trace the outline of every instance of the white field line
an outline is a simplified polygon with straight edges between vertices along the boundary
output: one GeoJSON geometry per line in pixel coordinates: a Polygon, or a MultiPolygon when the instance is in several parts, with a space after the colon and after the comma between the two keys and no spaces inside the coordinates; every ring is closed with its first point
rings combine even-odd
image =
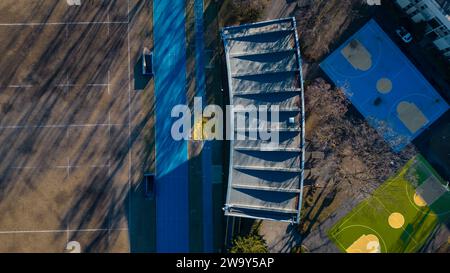
{"type": "Polygon", "coordinates": [[[0,23],[0,26],[36,26],[57,25],[80,25],[101,24],[128,24],[128,22],[124,21],[113,21],[115,22],[107,21],[103,21],[105,22],[99,21],[90,21],[92,22],[86,21],[82,21],[80,22],[45,22],[41,23],[37,22],[21,23],[0,23]]]}
{"type": "Polygon", "coordinates": [[[70,238],[69,224],[67,224],[66,233],[66,244],[69,242],[70,238]]]}
{"type": "Polygon", "coordinates": [[[71,168],[70,163],[70,159],[71,158],[67,157],[67,166],[65,166],[65,167],[67,171],[67,177],[70,177],[70,170],[71,168]]]}
{"type": "Polygon", "coordinates": [[[71,169],[76,168],[81,168],[85,167],[94,168],[109,168],[110,166],[110,164],[108,163],[106,164],[100,164],[94,165],[96,164],[90,165],[60,165],[53,167],[56,168],[64,169],[69,168],[71,169]]]}
{"type": "Polygon", "coordinates": [[[9,88],[31,88],[34,86],[32,85],[27,85],[15,84],[13,85],[8,85],[9,88]]]}
{"type": "Polygon", "coordinates": [[[63,169],[67,169],[86,168],[93,168],[91,169],[99,168],[97,169],[106,168],[110,168],[111,166],[109,162],[106,164],[102,164],[82,165],[67,165],[47,166],[14,166],[9,168],[12,169],[41,169],[48,168],[63,169]]]}
{"type": "MultiPolygon", "coordinates": [[[[130,37],[130,0],[127,0],[127,22],[128,20],[127,29],[127,34],[128,56],[128,90],[129,88],[128,97],[128,135],[129,133],[128,141],[128,154],[129,158],[128,187],[129,192],[131,192],[131,170],[132,172],[131,165],[132,161],[131,152],[131,60],[130,37]]],[[[129,216],[128,222],[132,223],[132,213],[131,209],[132,207],[132,202],[131,195],[130,193],[128,214],[129,216]]],[[[132,248],[129,248],[130,253],[132,248]]]]}
{"type": "Polygon", "coordinates": [[[61,128],[82,127],[96,127],[117,126],[123,126],[128,124],[112,123],[98,123],[96,124],[66,124],[46,125],[12,125],[0,126],[0,130],[5,129],[19,129],[34,128],[32,129],[41,128],[61,128]]]}
{"type": "Polygon", "coordinates": [[[106,83],[102,83],[96,84],[98,83],[88,84],[73,84],[68,83],[64,84],[58,84],[55,86],[62,87],[80,87],[78,86],[85,87],[83,86],[92,87],[108,87],[108,89],[110,85],[106,83]]]}
{"type": "Polygon", "coordinates": [[[126,231],[129,229],[127,228],[104,229],[70,229],[66,228],[68,229],[42,230],[25,230],[5,231],[0,231],[0,234],[18,234],[37,233],[58,233],[77,232],[90,232],[109,231],[126,231]]]}
{"type": "Polygon", "coordinates": [[[107,86],[108,90],[107,88],[107,93],[110,94],[110,84],[111,86],[110,81],[110,70],[108,70],[107,75],[107,86]]]}

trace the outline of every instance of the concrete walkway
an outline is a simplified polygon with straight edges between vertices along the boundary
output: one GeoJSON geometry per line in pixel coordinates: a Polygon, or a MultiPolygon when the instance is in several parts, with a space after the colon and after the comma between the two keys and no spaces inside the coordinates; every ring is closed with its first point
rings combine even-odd
{"type": "Polygon", "coordinates": [[[265,10],[264,19],[269,20],[281,18],[284,18],[292,16],[293,11],[294,11],[298,1],[282,0],[271,0],[269,4],[267,6],[265,10]]]}
{"type": "Polygon", "coordinates": [[[300,245],[301,241],[301,237],[297,231],[298,226],[287,223],[268,221],[263,221],[260,228],[259,233],[266,241],[270,253],[290,253],[292,248],[300,245]]]}

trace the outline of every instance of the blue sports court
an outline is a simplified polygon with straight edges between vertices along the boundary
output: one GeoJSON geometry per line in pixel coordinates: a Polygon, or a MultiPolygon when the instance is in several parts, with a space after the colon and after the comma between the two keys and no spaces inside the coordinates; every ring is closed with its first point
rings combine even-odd
{"type": "Polygon", "coordinates": [[[321,63],[321,67],[336,85],[343,90],[354,105],[368,121],[385,139],[396,152],[400,151],[449,109],[449,105],[445,101],[373,19],[355,34],[321,63]]]}

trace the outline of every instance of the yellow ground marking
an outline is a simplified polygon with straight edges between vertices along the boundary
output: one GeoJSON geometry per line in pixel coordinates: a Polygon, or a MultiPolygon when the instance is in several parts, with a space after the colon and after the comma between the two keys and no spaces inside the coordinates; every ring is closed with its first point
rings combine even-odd
{"type": "Polygon", "coordinates": [[[417,206],[422,207],[428,206],[427,205],[426,201],[419,195],[420,194],[415,193],[414,196],[414,202],[417,206]]]}
{"type": "Polygon", "coordinates": [[[392,81],[390,79],[386,78],[381,78],[377,83],[377,88],[378,92],[383,93],[381,94],[386,94],[391,92],[393,87],[392,81]]]}
{"type": "MultiPolygon", "coordinates": [[[[387,245],[383,238],[381,236],[377,231],[370,227],[365,225],[348,225],[350,226],[343,227],[340,231],[335,234],[330,234],[330,236],[332,236],[337,243],[342,249],[346,249],[343,244],[339,241],[338,236],[340,234],[346,230],[352,228],[356,228],[356,227],[360,228],[364,228],[369,230],[375,234],[381,241],[381,243],[385,250],[387,251],[387,245]]],[[[339,226],[342,227],[342,224],[339,226]]],[[[354,216],[350,217],[351,218],[354,216]]]]}
{"type": "Polygon", "coordinates": [[[370,53],[364,46],[362,43],[355,39],[351,41],[348,45],[341,50],[341,53],[350,64],[356,69],[360,70],[365,71],[369,70],[372,66],[372,57],[370,53]]]}
{"type": "Polygon", "coordinates": [[[389,225],[394,229],[399,229],[403,227],[405,223],[405,219],[403,215],[401,213],[395,212],[390,215],[388,219],[389,225]]]}
{"type": "Polygon", "coordinates": [[[414,103],[407,102],[403,102],[399,103],[397,107],[397,113],[400,120],[401,120],[411,133],[415,133],[420,129],[426,124],[430,121],[427,118],[423,113],[414,103]]]}
{"type": "Polygon", "coordinates": [[[373,235],[374,234],[371,234],[367,235],[363,235],[357,240],[348,248],[346,250],[347,253],[381,253],[381,249],[380,242],[377,236],[373,235]]]}
{"type": "Polygon", "coordinates": [[[204,117],[203,117],[201,121],[194,124],[192,136],[193,138],[193,140],[200,141],[206,139],[208,139],[208,135],[206,133],[203,129],[205,124],[208,122],[208,118],[204,117]]]}

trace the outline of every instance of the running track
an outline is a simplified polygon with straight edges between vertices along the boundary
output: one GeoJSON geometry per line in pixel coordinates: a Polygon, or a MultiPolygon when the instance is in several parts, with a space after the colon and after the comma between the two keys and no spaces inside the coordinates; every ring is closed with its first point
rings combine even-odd
{"type": "MultiPolygon", "coordinates": [[[[179,104],[186,104],[186,65],[185,0],[154,0],[154,43],[155,87],[156,109],[156,185],[157,190],[156,207],[156,252],[189,252],[189,231],[188,148],[186,141],[174,141],[170,134],[173,121],[170,117],[172,108],[179,104]]],[[[211,143],[205,141],[202,156],[202,180],[203,188],[202,192],[203,206],[203,252],[212,252],[213,231],[212,214],[211,155],[211,143]]],[[[202,101],[206,101],[205,84],[204,36],[203,13],[203,0],[195,0],[194,5],[195,10],[196,84],[196,96],[204,97],[202,101]]]]}
{"type": "Polygon", "coordinates": [[[155,133],[156,147],[156,250],[161,253],[180,252],[189,252],[189,229],[188,178],[188,156],[187,141],[174,141],[170,134],[173,121],[170,117],[172,108],[179,104],[186,105],[186,44],[185,21],[185,0],[154,0],[153,4],[154,12],[154,47],[156,118],[155,133]]]}

